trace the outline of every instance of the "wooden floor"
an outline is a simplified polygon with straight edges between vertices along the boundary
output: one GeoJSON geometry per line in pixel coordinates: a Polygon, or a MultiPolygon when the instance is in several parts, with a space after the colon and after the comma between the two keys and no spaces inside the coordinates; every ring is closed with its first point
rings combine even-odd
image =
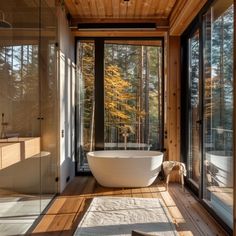
{"type": "Polygon", "coordinates": [[[31,235],[39,235],[48,236],[46,235],[68,236],[72,235],[76,229],[79,222],[90,203],[91,199],[95,196],[121,196],[149,198],[162,198],[164,201],[172,217],[179,235],[192,235],[197,236],[206,235],[210,236],[221,235],[227,235],[207,212],[187,190],[183,191],[179,184],[169,184],[168,193],[163,183],[156,183],[150,187],[144,188],[127,188],[121,189],[105,188],[98,185],[93,177],[75,177],[60,196],[56,197],[46,212],[31,230],[31,235]]]}

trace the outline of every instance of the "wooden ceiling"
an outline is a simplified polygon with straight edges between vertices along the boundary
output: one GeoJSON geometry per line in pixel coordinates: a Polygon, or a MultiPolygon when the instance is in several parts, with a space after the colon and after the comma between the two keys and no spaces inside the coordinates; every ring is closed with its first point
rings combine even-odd
{"type": "Polygon", "coordinates": [[[146,21],[159,23],[160,26],[164,26],[168,24],[168,19],[170,15],[177,0],[128,0],[130,1],[122,0],[65,0],[66,6],[72,18],[72,24],[76,25],[76,23],[81,22],[129,22],[133,21],[138,22],[144,22],[146,21]]]}

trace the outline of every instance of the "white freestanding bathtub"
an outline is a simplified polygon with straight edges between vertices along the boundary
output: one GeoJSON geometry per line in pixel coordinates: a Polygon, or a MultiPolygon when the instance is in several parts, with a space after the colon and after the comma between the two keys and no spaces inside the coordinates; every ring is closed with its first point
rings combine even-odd
{"type": "Polygon", "coordinates": [[[108,151],[96,151],[87,153],[87,157],[90,169],[95,178],[101,186],[110,187],[143,187],[151,185],[154,181],[158,175],[161,169],[161,165],[163,160],[163,153],[157,151],[125,150],[116,150],[108,151]]]}

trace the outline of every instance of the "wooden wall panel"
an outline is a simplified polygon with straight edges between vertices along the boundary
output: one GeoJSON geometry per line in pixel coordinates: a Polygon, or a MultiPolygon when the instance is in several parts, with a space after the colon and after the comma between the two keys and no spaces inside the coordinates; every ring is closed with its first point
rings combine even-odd
{"type": "Polygon", "coordinates": [[[176,36],[170,36],[168,40],[168,44],[169,48],[168,49],[167,61],[168,65],[168,72],[166,88],[167,102],[167,108],[166,113],[167,119],[165,128],[167,133],[166,145],[168,156],[168,160],[173,160],[180,161],[180,37],[176,36]]]}

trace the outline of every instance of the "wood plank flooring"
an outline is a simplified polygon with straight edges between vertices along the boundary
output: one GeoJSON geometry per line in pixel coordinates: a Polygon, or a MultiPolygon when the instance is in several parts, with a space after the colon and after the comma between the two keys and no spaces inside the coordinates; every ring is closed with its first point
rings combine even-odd
{"type": "Polygon", "coordinates": [[[180,184],[169,183],[168,193],[163,183],[157,182],[151,186],[146,188],[125,188],[121,189],[117,188],[106,188],[98,185],[93,177],[89,177],[75,177],[62,194],[56,197],[49,208],[42,216],[31,230],[30,235],[41,236],[53,235],[58,236],[72,236],[78,224],[89,205],[93,197],[98,196],[119,196],[151,198],[162,198],[170,213],[176,226],[176,228],[180,236],[186,236],[195,235],[200,236],[206,235],[210,236],[221,235],[227,235],[224,231],[190,193],[185,188],[185,191],[182,190],[180,184]]]}

